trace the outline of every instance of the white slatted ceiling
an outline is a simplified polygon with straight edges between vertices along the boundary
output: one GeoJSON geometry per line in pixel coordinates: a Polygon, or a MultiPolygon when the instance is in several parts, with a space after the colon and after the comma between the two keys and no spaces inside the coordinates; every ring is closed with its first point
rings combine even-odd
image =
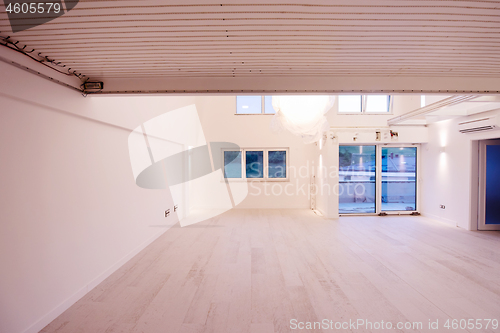
{"type": "Polygon", "coordinates": [[[62,17],[29,30],[12,34],[4,7],[0,16],[0,35],[9,37],[92,78],[195,77],[310,76],[388,76],[500,77],[500,1],[355,1],[298,1],[283,3],[278,2],[257,4],[240,1],[212,3],[205,1],[106,1],[89,1],[81,0],[74,9],[62,17]]]}

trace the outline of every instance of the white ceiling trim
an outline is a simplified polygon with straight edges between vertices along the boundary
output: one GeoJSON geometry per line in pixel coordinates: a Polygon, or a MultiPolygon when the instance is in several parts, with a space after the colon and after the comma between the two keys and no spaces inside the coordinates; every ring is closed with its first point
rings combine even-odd
{"type": "MultiPolygon", "coordinates": [[[[369,0],[350,0],[274,1],[270,3],[251,3],[242,0],[213,2],[202,0],[169,1],[147,0],[139,2],[128,0],[81,0],[71,12],[45,24],[13,34],[4,8],[0,4],[0,35],[36,51],[42,57],[46,56],[94,80],[104,80],[106,92],[133,91],[246,92],[337,92],[346,91],[369,92],[479,94],[498,93],[500,76],[500,1],[398,0],[373,1],[369,0]]],[[[19,19],[13,24],[24,25],[27,20],[19,19]]]]}

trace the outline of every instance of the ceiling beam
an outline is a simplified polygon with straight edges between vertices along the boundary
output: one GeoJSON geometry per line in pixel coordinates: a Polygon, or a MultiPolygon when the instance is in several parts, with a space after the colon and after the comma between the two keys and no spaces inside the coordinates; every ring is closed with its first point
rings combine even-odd
{"type": "Polygon", "coordinates": [[[443,108],[459,104],[463,102],[469,101],[478,97],[478,95],[455,95],[418,109],[411,111],[399,116],[391,118],[387,121],[388,125],[397,125],[404,121],[427,114],[431,113],[443,108]]]}
{"type": "Polygon", "coordinates": [[[245,77],[164,77],[160,76],[147,78],[140,77],[124,78],[110,78],[104,79],[104,89],[100,94],[149,94],[153,93],[174,94],[362,94],[434,94],[457,95],[491,95],[500,94],[500,79],[488,77],[434,77],[428,76],[414,77],[392,76],[356,76],[352,75],[340,76],[318,76],[314,77],[294,76],[264,76],[260,77],[258,75],[245,77]]]}
{"type": "MultiPolygon", "coordinates": [[[[28,72],[43,78],[49,81],[77,91],[81,91],[80,87],[82,83],[76,76],[72,75],[64,68],[55,68],[51,66],[43,64],[30,58],[29,57],[6,46],[0,45],[0,61],[28,72]]],[[[15,78],[8,78],[12,80],[15,78]]]]}

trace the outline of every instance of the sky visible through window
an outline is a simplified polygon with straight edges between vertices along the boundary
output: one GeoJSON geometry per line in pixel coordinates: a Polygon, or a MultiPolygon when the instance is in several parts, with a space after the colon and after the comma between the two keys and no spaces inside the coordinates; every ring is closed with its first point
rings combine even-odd
{"type": "Polygon", "coordinates": [[[361,113],[362,109],[362,96],[360,95],[340,95],[338,101],[339,105],[338,108],[339,112],[352,113],[361,113]]]}

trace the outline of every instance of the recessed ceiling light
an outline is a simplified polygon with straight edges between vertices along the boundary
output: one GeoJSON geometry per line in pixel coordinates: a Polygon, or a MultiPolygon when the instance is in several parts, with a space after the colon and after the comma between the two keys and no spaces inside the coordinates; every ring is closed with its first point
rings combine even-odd
{"type": "Polygon", "coordinates": [[[250,107],[247,105],[243,105],[242,107],[243,109],[247,109],[250,107]]]}

